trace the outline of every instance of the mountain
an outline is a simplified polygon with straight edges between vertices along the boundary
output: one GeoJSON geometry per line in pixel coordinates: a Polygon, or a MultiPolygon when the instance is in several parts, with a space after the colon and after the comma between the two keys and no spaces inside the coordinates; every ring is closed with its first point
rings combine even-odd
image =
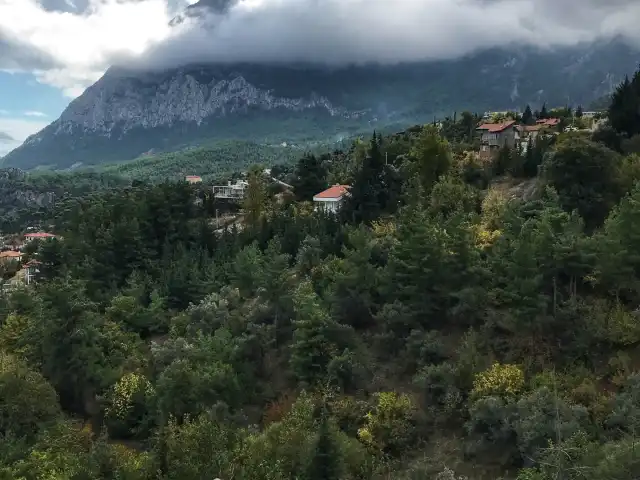
{"type": "Polygon", "coordinates": [[[40,166],[62,168],[131,159],[148,152],[170,151],[215,140],[245,140],[259,143],[308,142],[323,139],[329,141],[373,129],[398,128],[465,110],[482,111],[521,108],[528,103],[538,107],[545,101],[550,105],[587,104],[609,93],[625,75],[634,71],[639,59],[639,53],[620,43],[613,42],[544,52],[527,48],[489,50],[455,60],[424,63],[335,67],[302,64],[290,65],[197,65],[160,72],[141,72],[114,67],[69,105],[60,118],[27,140],[3,159],[3,165],[28,169],[40,166]]]}

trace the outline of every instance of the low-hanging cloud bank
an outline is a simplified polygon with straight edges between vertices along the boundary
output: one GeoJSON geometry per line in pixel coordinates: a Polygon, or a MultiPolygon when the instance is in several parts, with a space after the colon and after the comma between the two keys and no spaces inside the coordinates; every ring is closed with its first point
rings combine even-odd
{"type": "Polygon", "coordinates": [[[164,68],[202,62],[283,62],[298,61],[332,64],[371,62],[389,63],[453,58],[482,49],[513,44],[547,48],[576,45],[580,43],[620,38],[640,47],[640,29],[636,28],[640,17],[640,0],[202,0],[192,9],[200,14],[188,18],[166,39],[150,48],[132,62],[123,62],[143,68],[164,68]],[[195,8],[203,4],[213,4],[215,9],[195,8]]]}
{"type": "Polygon", "coordinates": [[[618,37],[640,47],[640,30],[635,26],[640,19],[640,0],[164,0],[0,0],[0,70],[32,72],[40,82],[57,87],[70,97],[77,96],[112,64],[141,68],[170,68],[192,63],[221,62],[306,62],[332,64],[371,62],[393,63],[397,62],[453,58],[482,49],[513,44],[546,47],[569,46],[584,42],[618,37]]]}

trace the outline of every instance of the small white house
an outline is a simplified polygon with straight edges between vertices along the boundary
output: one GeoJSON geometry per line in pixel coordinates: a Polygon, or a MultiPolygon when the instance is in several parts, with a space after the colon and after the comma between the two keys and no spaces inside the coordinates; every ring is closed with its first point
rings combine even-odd
{"type": "Polygon", "coordinates": [[[316,209],[334,213],[338,211],[348,193],[349,186],[345,185],[334,185],[328,189],[315,195],[313,199],[316,209]]]}
{"type": "Polygon", "coordinates": [[[232,199],[240,199],[244,198],[245,190],[248,185],[248,182],[244,180],[238,180],[234,185],[229,181],[227,185],[223,186],[213,186],[213,193],[215,198],[232,199]]]}

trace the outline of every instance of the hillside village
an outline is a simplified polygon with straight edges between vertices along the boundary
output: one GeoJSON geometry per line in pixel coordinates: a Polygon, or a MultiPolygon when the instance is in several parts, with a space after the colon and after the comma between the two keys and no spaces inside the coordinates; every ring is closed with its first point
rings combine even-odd
{"type": "MultiPolygon", "coordinates": [[[[540,111],[533,112],[527,105],[523,113],[511,112],[490,112],[472,116],[477,123],[473,135],[469,135],[468,144],[477,146],[471,152],[481,164],[494,162],[502,155],[517,155],[526,156],[529,149],[534,149],[539,141],[548,146],[553,138],[564,132],[591,134],[599,128],[606,117],[603,112],[582,112],[580,107],[574,111],[567,108],[555,108],[548,110],[544,105],[540,111]]],[[[51,233],[27,231],[23,234],[7,234],[2,239],[0,262],[3,266],[3,290],[8,290],[20,285],[33,283],[37,277],[37,258],[22,252],[35,240],[57,237],[51,233]]],[[[243,173],[222,185],[206,185],[201,175],[184,175],[184,181],[198,189],[208,189],[212,199],[220,204],[211,219],[219,235],[229,227],[242,228],[243,222],[242,206],[248,185],[247,172],[243,173]]],[[[311,195],[307,200],[314,203],[316,209],[337,214],[349,194],[349,185],[337,183],[311,195]]],[[[263,176],[276,188],[270,192],[282,201],[293,196],[293,186],[283,180],[293,182],[293,171],[285,166],[278,169],[278,178],[271,173],[271,168],[264,169],[263,176]]],[[[438,130],[446,136],[447,125],[456,124],[456,116],[435,123],[438,130]]],[[[394,134],[396,138],[414,134],[418,131],[414,128],[394,134]]],[[[196,201],[201,203],[204,199],[197,197],[196,201]]]]}

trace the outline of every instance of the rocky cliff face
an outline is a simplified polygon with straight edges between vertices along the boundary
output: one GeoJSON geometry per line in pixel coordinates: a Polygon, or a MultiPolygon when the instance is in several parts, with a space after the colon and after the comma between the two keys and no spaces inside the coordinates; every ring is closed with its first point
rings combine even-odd
{"type": "MultiPolygon", "coordinates": [[[[331,116],[353,117],[358,114],[333,105],[327,98],[311,92],[307,98],[287,98],[274,96],[269,90],[261,89],[250,83],[241,74],[224,78],[214,77],[202,82],[195,78],[194,72],[182,69],[173,72],[158,82],[149,76],[132,76],[123,72],[112,71],[88,89],[86,93],[73,102],[57,121],[52,124],[53,135],[71,134],[79,129],[84,132],[110,136],[116,129],[122,136],[136,128],[151,129],[161,127],[170,127],[182,123],[192,123],[199,126],[208,118],[248,113],[252,108],[267,111],[281,108],[292,112],[300,112],[310,109],[321,109],[331,116]]],[[[26,143],[37,142],[43,133],[31,137],[26,143]]]]}
{"type": "Polygon", "coordinates": [[[549,105],[586,104],[608,93],[626,75],[637,67],[638,53],[623,45],[614,43],[548,52],[525,50],[492,50],[454,61],[386,66],[371,65],[330,68],[314,65],[201,65],[161,72],[135,72],[114,68],[69,105],[60,118],[40,132],[28,138],[23,145],[6,156],[2,165],[29,169],[43,164],[59,168],[131,159],[150,151],[166,151],[219,139],[236,139],[273,143],[314,141],[385,128],[397,128],[465,110],[484,111],[522,108],[528,103],[539,107],[545,100],[549,105]]]}

